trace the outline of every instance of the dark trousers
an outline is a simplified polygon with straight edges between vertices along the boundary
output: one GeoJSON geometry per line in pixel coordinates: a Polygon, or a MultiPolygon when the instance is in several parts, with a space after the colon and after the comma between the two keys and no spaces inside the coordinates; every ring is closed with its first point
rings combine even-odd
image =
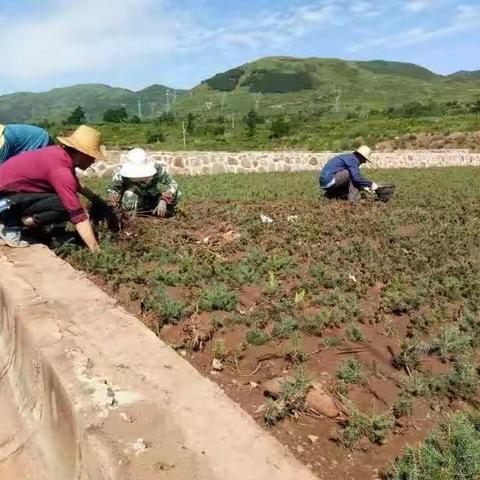
{"type": "Polygon", "coordinates": [[[350,174],[347,170],[343,170],[335,174],[335,181],[334,185],[330,187],[325,189],[325,195],[327,198],[338,199],[347,199],[352,202],[358,202],[361,197],[360,190],[355,186],[351,180],[350,174]]]}
{"type": "Polygon", "coordinates": [[[2,220],[5,225],[11,227],[21,225],[21,219],[25,217],[32,217],[38,226],[45,226],[54,223],[60,223],[68,220],[69,216],[58,195],[51,193],[34,193],[20,192],[18,193],[0,193],[0,198],[8,198],[13,204],[8,210],[3,213],[2,220]]]}

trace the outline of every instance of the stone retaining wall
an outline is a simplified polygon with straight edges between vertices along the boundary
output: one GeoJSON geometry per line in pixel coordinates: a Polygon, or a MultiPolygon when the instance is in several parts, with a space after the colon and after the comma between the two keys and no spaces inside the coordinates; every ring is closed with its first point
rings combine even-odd
{"type": "MultiPolygon", "coordinates": [[[[280,151],[278,152],[240,152],[236,153],[226,152],[151,152],[152,156],[166,164],[171,172],[176,175],[189,174],[193,175],[227,173],[271,172],[286,171],[319,170],[334,153],[328,152],[280,151]]],[[[401,150],[392,152],[374,152],[372,168],[400,168],[460,166],[480,165],[480,153],[473,153],[467,150],[401,150]]],[[[97,174],[110,174],[113,168],[120,160],[122,151],[108,151],[108,162],[100,162],[95,169],[97,174]]]]}

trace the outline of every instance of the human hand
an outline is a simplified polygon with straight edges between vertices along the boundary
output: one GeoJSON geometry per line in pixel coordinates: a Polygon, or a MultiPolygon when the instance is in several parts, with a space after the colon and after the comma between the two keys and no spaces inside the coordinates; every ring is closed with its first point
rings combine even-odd
{"type": "Polygon", "coordinates": [[[167,213],[167,203],[162,197],[158,203],[156,208],[153,210],[153,214],[157,216],[162,218],[166,217],[167,213]]]}
{"type": "Polygon", "coordinates": [[[372,192],[375,192],[378,188],[379,186],[374,182],[372,182],[371,188],[372,192]]]}

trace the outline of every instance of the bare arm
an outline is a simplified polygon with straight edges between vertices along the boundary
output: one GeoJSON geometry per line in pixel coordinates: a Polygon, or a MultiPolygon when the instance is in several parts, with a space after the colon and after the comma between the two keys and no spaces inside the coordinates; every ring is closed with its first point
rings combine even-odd
{"type": "Polygon", "coordinates": [[[99,251],[100,247],[97,241],[91,224],[89,219],[80,222],[75,225],[76,230],[82,239],[89,249],[90,251],[95,252],[99,251]]]}

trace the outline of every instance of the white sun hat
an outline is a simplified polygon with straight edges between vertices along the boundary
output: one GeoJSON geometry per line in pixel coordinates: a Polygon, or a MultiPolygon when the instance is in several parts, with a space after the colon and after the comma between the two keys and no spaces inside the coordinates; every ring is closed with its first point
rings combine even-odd
{"type": "Polygon", "coordinates": [[[150,157],[143,149],[136,148],[129,151],[123,158],[122,164],[119,173],[123,177],[135,179],[151,177],[156,174],[156,170],[154,161],[150,157]]]}

